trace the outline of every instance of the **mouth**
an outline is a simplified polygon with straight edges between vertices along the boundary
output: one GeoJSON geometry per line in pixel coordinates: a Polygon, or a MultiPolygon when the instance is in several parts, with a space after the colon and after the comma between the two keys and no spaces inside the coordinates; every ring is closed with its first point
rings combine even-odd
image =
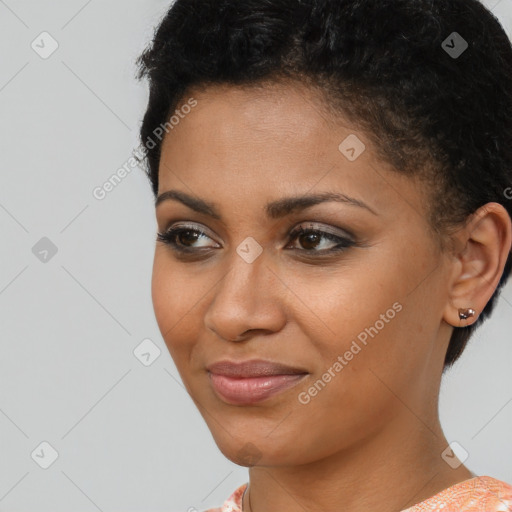
{"type": "Polygon", "coordinates": [[[218,397],[226,403],[234,405],[248,405],[260,402],[287,390],[296,385],[310,373],[302,368],[296,368],[286,365],[263,360],[250,360],[240,362],[220,361],[207,367],[211,384],[218,397]]]}

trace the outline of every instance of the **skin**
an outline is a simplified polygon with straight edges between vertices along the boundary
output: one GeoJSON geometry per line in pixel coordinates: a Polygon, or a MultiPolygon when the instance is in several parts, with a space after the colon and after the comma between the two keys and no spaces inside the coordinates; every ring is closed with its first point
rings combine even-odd
{"type": "Polygon", "coordinates": [[[160,241],[156,245],[151,293],[157,322],[184,384],[204,418],[221,452],[233,462],[249,467],[250,485],[244,497],[244,510],[255,512],[402,510],[454,484],[473,477],[464,464],[453,470],[441,456],[448,444],[438,418],[438,399],[443,363],[452,328],[474,322],[496,288],[511,247],[512,226],[505,208],[490,202],[452,234],[450,250],[442,251],[427,222],[426,189],[417,181],[394,172],[388,164],[379,160],[367,136],[346,120],[327,118],[314,91],[298,84],[277,84],[260,89],[221,85],[189,92],[199,103],[164,137],[157,192],[178,190],[216,204],[223,220],[195,212],[177,200],[165,200],[155,208],[159,233],[182,222],[206,232],[207,237],[179,239],[193,248],[210,247],[203,255],[184,257],[160,241]],[[306,369],[310,374],[298,385],[261,403],[243,406],[226,404],[213,392],[205,366],[223,359],[238,360],[260,358],[306,369]],[[308,404],[299,403],[298,394],[309,389],[365,329],[373,325],[397,302],[403,307],[379,331],[308,404]],[[340,202],[325,202],[276,220],[265,217],[265,203],[296,194],[340,192],[364,202],[373,210],[340,202]],[[290,238],[292,228],[310,226],[342,236],[353,234],[356,244],[328,257],[318,253],[337,244],[326,239],[290,238]],[[367,148],[354,162],[345,158],[337,147],[350,134],[356,134],[367,148]],[[250,264],[235,250],[250,235],[264,251],[250,264]],[[457,308],[475,308],[475,317],[460,321],[457,308]]]}

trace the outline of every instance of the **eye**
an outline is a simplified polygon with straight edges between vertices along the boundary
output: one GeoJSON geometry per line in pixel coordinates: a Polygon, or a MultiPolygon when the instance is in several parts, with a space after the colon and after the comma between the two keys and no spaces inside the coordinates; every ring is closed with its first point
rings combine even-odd
{"type": "MultiPolygon", "coordinates": [[[[302,248],[292,247],[292,250],[296,250],[304,253],[316,253],[325,254],[343,251],[356,243],[350,238],[335,234],[331,232],[312,228],[310,223],[310,228],[305,228],[301,225],[289,234],[292,242],[299,241],[302,248]]],[[[203,230],[188,226],[177,226],[157,235],[157,240],[169,245],[173,250],[184,253],[196,253],[203,249],[208,249],[221,247],[217,244],[213,247],[207,244],[207,240],[211,239],[203,230]],[[203,245],[193,245],[200,241],[203,245]]]]}
{"type": "Polygon", "coordinates": [[[342,251],[355,244],[355,242],[350,238],[335,234],[328,231],[300,226],[299,228],[294,230],[290,235],[293,241],[299,241],[303,248],[296,249],[302,252],[311,253],[315,252],[324,254],[329,253],[342,251]]]}
{"type": "MultiPolygon", "coordinates": [[[[199,240],[209,239],[210,237],[203,231],[192,227],[184,226],[171,228],[163,233],[157,233],[157,240],[169,245],[173,250],[184,252],[194,252],[196,248],[200,247],[202,246],[196,246],[190,245],[195,243],[199,240]]],[[[208,248],[210,247],[202,245],[203,248],[208,248]]]]}

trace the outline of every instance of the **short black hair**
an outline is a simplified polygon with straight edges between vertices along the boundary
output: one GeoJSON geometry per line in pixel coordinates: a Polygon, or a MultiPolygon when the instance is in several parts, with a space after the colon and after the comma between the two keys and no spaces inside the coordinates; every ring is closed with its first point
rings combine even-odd
{"type": "MultiPolygon", "coordinates": [[[[165,124],[191,88],[222,84],[248,86],[285,80],[298,80],[321,91],[332,114],[343,114],[368,134],[381,157],[398,172],[426,178],[430,191],[428,203],[431,227],[441,237],[462,223],[481,206],[489,202],[501,203],[512,218],[512,49],[510,41],[496,17],[477,0],[175,0],[161,20],[150,43],[137,59],[137,78],[149,80],[149,100],[140,131],[146,171],[156,197],[162,137],[155,137],[155,128],[165,124]]],[[[492,312],[498,295],[509,276],[512,264],[510,252],[499,284],[476,322],[468,326],[454,328],[445,357],[444,371],[459,358],[473,332],[492,312]]]]}

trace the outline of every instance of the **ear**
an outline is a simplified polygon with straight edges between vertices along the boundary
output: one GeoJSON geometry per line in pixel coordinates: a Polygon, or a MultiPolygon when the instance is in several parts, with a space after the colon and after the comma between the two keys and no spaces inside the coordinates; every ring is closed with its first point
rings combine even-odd
{"type": "Polygon", "coordinates": [[[453,268],[449,291],[449,300],[444,311],[443,318],[447,323],[455,327],[462,327],[474,323],[492,296],[498,284],[511,249],[512,239],[512,221],[506,209],[498,203],[490,202],[481,207],[469,217],[465,226],[455,233],[454,238],[453,268]],[[470,308],[475,310],[475,314],[466,319],[460,319],[458,308],[470,308]]]}

